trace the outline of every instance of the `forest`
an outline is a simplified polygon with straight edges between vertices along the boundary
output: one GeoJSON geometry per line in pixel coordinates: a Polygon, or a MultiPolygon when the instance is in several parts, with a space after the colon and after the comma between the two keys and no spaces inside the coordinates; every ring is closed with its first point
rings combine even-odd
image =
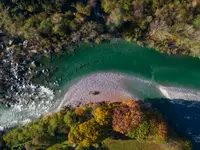
{"type": "MultiPolygon", "coordinates": [[[[100,0],[56,0],[52,1],[38,0],[0,0],[0,28],[8,35],[15,39],[28,40],[26,51],[35,51],[42,52],[45,50],[49,52],[55,52],[59,51],[64,47],[71,44],[75,44],[81,41],[99,43],[102,41],[108,40],[114,37],[121,37],[128,41],[134,41],[142,45],[147,45],[162,52],[166,52],[170,54],[176,54],[178,53],[185,54],[197,57],[200,55],[200,46],[199,42],[200,38],[200,2],[197,0],[100,0]]],[[[22,52],[24,48],[23,46],[16,46],[15,48],[22,52]]]]}
{"type": "Polygon", "coordinates": [[[144,144],[147,143],[153,143],[159,145],[167,145],[169,148],[191,150],[191,143],[184,138],[176,135],[172,129],[170,129],[167,123],[161,114],[156,110],[152,109],[150,105],[141,101],[126,100],[128,101],[109,103],[92,103],[82,106],[84,105],[75,108],[69,107],[62,108],[59,112],[47,114],[38,121],[32,122],[26,125],[15,128],[5,133],[1,139],[1,145],[2,149],[39,150],[88,150],[108,150],[104,142],[107,139],[127,139],[131,140],[132,139],[144,144]]]}

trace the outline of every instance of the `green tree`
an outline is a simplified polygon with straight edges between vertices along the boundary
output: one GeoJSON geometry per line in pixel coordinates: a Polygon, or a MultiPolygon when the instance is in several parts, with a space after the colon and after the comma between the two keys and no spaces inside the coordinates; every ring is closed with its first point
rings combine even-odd
{"type": "Polygon", "coordinates": [[[200,15],[197,15],[194,20],[193,23],[195,27],[200,28],[200,15]]]}
{"type": "Polygon", "coordinates": [[[79,3],[76,4],[76,8],[77,12],[86,16],[90,16],[91,12],[91,9],[89,5],[87,5],[87,6],[82,3],[77,2],[79,3]]]}
{"type": "Polygon", "coordinates": [[[51,34],[52,29],[52,25],[51,20],[52,19],[48,18],[44,20],[40,23],[39,30],[40,32],[44,34],[51,34]]]}
{"type": "Polygon", "coordinates": [[[94,111],[94,117],[97,123],[98,123],[103,126],[103,125],[107,125],[111,123],[111,117],[112,119],[111,113],[109,109],[109,108],[103,106],[96,108],[94,111]]]}
{"type": "Polygon", "coordinates": [[[100,125],[93,119],[90,120],[81,124],[72,126],[70,130],[70,132],[68,136],[69,141],[72,143],[78,144],[83,146],[87,146],[100,142],[103,136],[103,131],[100,125]]]}
{"type": "Polygon", "coordinates": [[[78,121],[76,113],[73,111],[67,111],[67,112],[64,117],[64,121],[68,127],[70,127],[77,123],[78,123],[78,121]]]}
{"type": "Polygon", "coordinates": [[[139,124],[137,128],[133,128],[132,131],[128,133],[128,136],[132,138],[137,139],[139,141],[144,142],[148,137],[150,130],[150,126],[148,122],[146,121],[142,122],[141,124],[139,124]]]}

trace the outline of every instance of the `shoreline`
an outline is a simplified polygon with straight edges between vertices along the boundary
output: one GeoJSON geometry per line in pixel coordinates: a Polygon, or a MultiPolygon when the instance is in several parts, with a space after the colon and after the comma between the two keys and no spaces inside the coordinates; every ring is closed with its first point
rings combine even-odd
{"type": "Polygon", "coordinates": [[[63,99],[62,101],[56,110],[59,110],[61,107],[66,106],[70,106],[74,107],[87,104],[90,103],[106,102],[113,101],[114,98],[114,102],[120,102],[124,100],[129,100],[131,99],[138,100],[138,98],[126,90],[125,84],[124,84],[128,77],[127,75],[119,73],[120,72],[97,72],[84,77],[83,77],[78,81],[70,83],[71,86],[69,88],[65,94],[63,99]]]}

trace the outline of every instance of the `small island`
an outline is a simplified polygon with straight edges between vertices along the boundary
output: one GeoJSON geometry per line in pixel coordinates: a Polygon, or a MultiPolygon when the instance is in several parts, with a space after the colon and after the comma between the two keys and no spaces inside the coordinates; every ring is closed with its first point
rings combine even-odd
{"type": "Polygon", "coordinates": [[[142,101],[128,100],[121,102],[112,102],[90,103],[89,104],[75,107],[66,106],[56,113],[50,113],[41,118],[40,120],[15,128],[4,134],[1,140],[1,146],[5,149],[15,149],[38,150],[105,150],[116,150],[116,146],[118,150],[134,150],[139,149],[152,150],[159,149],[157,150],[171,149],[176,150],[180,149],[191,150],[191,142],[182,137],[178,136],[168,125],[161,113],[154,109],[152,109],[150,105],[142,101]]]}

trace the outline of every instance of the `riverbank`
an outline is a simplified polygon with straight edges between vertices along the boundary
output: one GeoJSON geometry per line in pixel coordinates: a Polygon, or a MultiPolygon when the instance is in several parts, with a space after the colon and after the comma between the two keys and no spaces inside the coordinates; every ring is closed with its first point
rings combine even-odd
{"type": "Polygon", "coordinates": [[[58,110],[63,106],[67,106],[67,105],[76,107],[82,105],[84,105],[90,103],[96,103],[105,101],[114,102],[132,99],[138,99],[126,90],[126,86],[125,85],[128,81],[128,80],[127,76],[119,73],[109,72],[98,72],[100,73],[95,73],[88,76],[84,77],[79,81],[75,83],[72,83],[72,85],[68,90],[63,99],[58,109],[58,110]]]}
{"type": "Polygon", "coordinates": [[[104,102],[85,105],[78,107],[66,107],[55,113],[46,115],[39,120],[26,125],[17,127],[6,133],[0,139],[2,148],[9,148],[42,149],[40,150],[46,149],[50,150],[57,149],[64,150],[68,149],[77,150],[81,148],[88,149],[107,149],[112,150],[114,143],[107,145],[107,143],[112,139],[114,140],[121,139],[114,142],[119,144],[124,141],[127,142],[132,140],[132,147],[141,147],[148,150],[151,150],[151,146],[159,148],[161,150],[168,148],[173,149],[184,149],[191,150],[191,144],[188,140],[176,135],[172,129],[171,130],[162,115],[157,110],[153,109],[141,101],[137,101],[129,100],[130,101],[106,103],[104,102]]]}

